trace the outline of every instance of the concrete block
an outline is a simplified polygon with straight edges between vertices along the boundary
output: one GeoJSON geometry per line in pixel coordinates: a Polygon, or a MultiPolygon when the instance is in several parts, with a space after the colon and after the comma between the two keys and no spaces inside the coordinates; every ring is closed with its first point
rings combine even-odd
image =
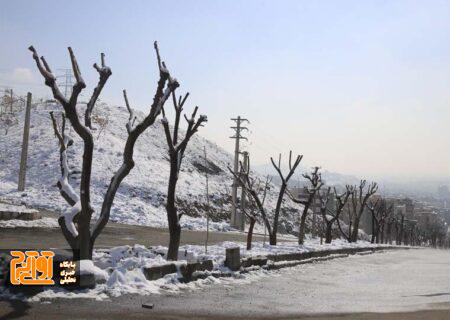
{"type": "Polygon", "coordinates": [[[262,266],[266,265],[268,260],[267,257],[249,257],[251,258],[242,259],[241,263],[241,267],[246,268],[254,266],[258,266],[262,267],[262,266]]]}
{"type": "Polygon", "coordinates": [[[235,271],[239,270],[241,265],[240,256],[240,250],[239,246],[234,248],[227,248],[226,251],[226,255],[225,266],[229,268],[230,270],[235,271]]]}
{"type": "Polygon", "coordinates": [[[42,217],[40,213],[38,212],[22,212],[8,211],[4,210],[6,211],[0,211],[0,220],[9,220],[13,219],[28,220],[36,220],[41,218],[42,217]]]}
{"type": "Polygon", "coordinates": [[[185,265],[180,266],[180,271],[186,281],[192,279],[192,276],[194,272],[199,271],[212,271],[213,269],[213,261],[211,260],[207,260],[200,262],[188,263],[185,265]]]}
{"type": "Polygon", "coordinates": [[[151,280],[150,281],[159,279],[163,277],[168,274],[175,273],[177,273],[177,268],[175,264],[171,263],[169,264],[168,264],[157,266],[152,267],[144,268],[144,274],[147,280],[151,280]]]}

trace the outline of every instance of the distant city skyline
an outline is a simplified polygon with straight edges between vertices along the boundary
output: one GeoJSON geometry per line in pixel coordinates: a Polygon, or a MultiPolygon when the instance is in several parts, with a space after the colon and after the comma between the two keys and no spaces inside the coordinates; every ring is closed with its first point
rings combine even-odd
{"type": "Polygon", "coordinates": [[[20,93],[31,91],[36,96],[51,96],[36,68],[27,47],[32,43],[41,55],[45,56],[54,70],[70,66],[66,46],[72,46],[89,89],[84,92],[89,95],[97,80],[92,64],[100,60],[100,52],[105,52],[107,64],[112,68],[113,74],[102,95],[101,100],[114,105],[123,105],[122,89],[127,89],[131,105],[143,111],[150,104],[157,77],[153,41],[158,39],[163,58],[181,84],[179,93],[190,92],[189,108],[199,105],[201,113],[207,114],[209,121],[200,134],[233,152],[233,144],[230,118],[240,115],[250,120],[248,138],[243,147],[250,152],[252,165],[270,164],[269,158],[281,152],[286,162],[289,150],[304,155],[302,166],[318,165],[330,171],[375,179],[412,180],[450,178],[450,2],[444,1],[217,1],[94,1],[61,2],[53,1],[20,1],[2,3],[0,34],[2,41],[0,53],[0,87],[10,86],[20,93]]]}

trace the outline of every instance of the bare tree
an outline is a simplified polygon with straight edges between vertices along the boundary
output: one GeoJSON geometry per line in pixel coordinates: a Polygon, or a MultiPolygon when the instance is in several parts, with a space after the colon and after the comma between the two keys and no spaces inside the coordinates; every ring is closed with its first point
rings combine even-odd
{"type": "MultiPolygon", "coordinates": [[[[168,150],[170,162],[170,169],[166,207],[170,235],[169,246],[167,256],[167,260],[177,260],[181,234],[180,220],[183,214],[177,212],[176,199],[176,187],[182,162],[183,156],[189,141],[198,130],[207,120],[206,115],[201,115],[196,119],[198,108],[196,105],[190,118],[184,115],[187,125],[186,133],[183,139],[179,141],[179,128],[183,107],[189,95],[187,92],[184,98],[181,94],[177,100],[175,89],[171,92],[175,114],[175,118],[173,128],[173,132],[171,132],[168,121],[164,109],[162,109],[163,115],[162,122],[168,146],[168,150]]],[[[169,86],[176,84],[175,88],[178,87],[176,80],[169,77],[169,86]]],[[[160,68],[165,68],[164,62],[160,62],[160,68]]]]}
{"type": "MultiPolygon", "coordinates": [[[[392,210],[386,218],[386,240],[385,238],[386,243],[391,244],[392,244],[392,239],[393,229],[395,225],[396,221],[396,218],[394,214],[393,215],[393,210],[392,210]]],[[[393,208],[393,204],[392,207],[393,208]]]]}
{"type": "MultiPolygon", "coordinates": [[[[249,190],[254,190],[258,197],[262,194],[261,206],[264,207],[264,203],[266,198],[267,192],[270,188],[270,184],[272,180],[268,174],[264,183],[258,178],[253,179],[249,177],[250,171],[250,158],[248,155],[246,166],[245,168],[243,162],[240,162],[240,171],[239,176],[236,176],[237,180],[244,191],[244,193],[247,197],[249,202],[249,206],[241,206],[241,209],[249,221],[249,227],[247,235],[247,250],[251,250],[252,246],[253,231],[255,225],[258,220],[258,206],[254,198],[249,190]]],[[[231,168],[228,168],[231,173],[235,175],[231,168]]]]}
{"type": "MultiPolygon", "coordinates": [[[[248,207],[242,208],[244,213],[249,220],[249,227],[247,235],[247,250],[252,250],[252,241],[254,226],[258,219],[258,214],[257,205],[253,197],[247,191],[244,187],[245,192],[248,196],[250,203],[248,207]]],[[[257,181],[255,189],[260,194],[262,194],[262,198],[261,203],[263,207],[269,187],[271,179],[268,175],[264,183],[258,179],[254,179],[257,181]]],[[[252,187],[253,189],[254,182],[252,182],[252,187]]]]}
{"type": "Polygon", "coordinates": [[[328,187],[326,192],[323,195],[319,190],[318,195],[320,202],[320,210],[324,226],[325,226],[325,243],[332,243],[332,234],[333,224],[338,220],[344,206],[347,201],[349,196],[349,192],[345,192],[343,195],[338,195],[334,187],[334,197],[336,197],[336,204],[335,208],[331,209],[329,207],[329,202],[332,196],[330,187],[328,187]]]}
{"type": "Polygon", "coordinates": [[[282,202],[285,194],[287,190],[288,182],[295,172],[296,169],[300,163],[304,155],[297,155],[295,162],[292,165],[292,150],[289,153],[289,170],[288,175],[284,176],[281,170],[281,154],[279,154],[278,164],[277,165],[272,157],[270,159],[274,167],[278,173],[281,180],[281,184],[280,188],[277,202],[274,214],[274,218],[271,232],[269,232],[269,239],[271,245],[276,245],[277,241],[277,236],[279,217],[281,209],[282,202]]]}
{"type": "Polygon", "coordinates": [[[378,216],[379,232],[379,242],[376,243],[385,243],[387,237],[386,236],[386,226],[389,218],[392,214],[394,208],[394,204],[392,203],[389,204],[387,200],[386,199],[382,199],[382,210],[378,216]]]}
{"type": "MultiPolygon", "coordinates": [[[[250,177],[249,172],[245,175],[235,174],[233,170],[229,166],[228,169],[232,175],[236,178],[239,184],[245,191],[245,193],[248,197],[251,203],[251,207],[257,210],[265,226],[268,231],[270,239],[273,239],[272,232],[273,234],[273,229],[265,208],[264,203],[271,180],[268,175],[262,190],[260,187],[260,181],[256,179],[250,177]],[[262,198],[260,197],[262,192],[262,198]]],[[[250,226],[253,219],[253,227],[257,219],[256,218],[257,214],[254,212],[249,212],[248,210],[244,210],[244,214],[248,216],[250,220],[250,226]]],[[[249,232],[251,232],[248,236],[247,240],[252,237],[253,228],[249,228],[249,232]]],[[[249,243],[247,241],[247,248],[249,243]]],[[[243,169],[240,171],[244,171],[243,169]]],[[[242,169],[242,163],[241,164],[242,169]]]]}
{"type": "Polygon", "coordinates": [[[381,218],[383,214],[382,212],[384,211],[383,205],[385,205],[380,201],[380,197],[375,200],[376,201],[370,200],[366,203],[367,210],[368,209],[371,214],[372,220],[372,228],[371,243],[379,243],[380,227],[381,218]]]}
{"type": "MultiPolygon", "coordinates": [[[[354,191],[354,187],[349,185],[346,185],[346,191],[339,195],[335,187],[334,190],[334,196],[336,200],[336,211],[335,215],[337,219],[337,224],[341,234],[346,240],[350,242],[351,230],[351,223],[352,219],[350,216],[349,221],[349,227],[348,232],[345,232],[342,228],[339,218],[345,207],[348,203],[348,200],[350,196],[354,191]]],[[[350,212],[350,210],[347,211],[350,212]]]]}
{"type": "MultiPolygon", "coordinates": [[[[325,229],[325,243],[331,243],[332,239],[332,226],[336,220],[334,216],[331,216],[331,212],[333,212],[329,209],[329,205],[331,194],[330,196],[331,187],[328,187],[325,193],[318,192],[317,194],[320,204],[320,212],[322,219],[322,224],[323,226],[321,230],[325,229]]],[[[322,238],[323,232],[322,230],[321,237],[322,242],[322,238]]]]}
{"type": "MultiPolygon", "coordinates": [[[[64,112],[61,128],[58,129],[55,117],[51,114],[54,130],[60,144],[60,157],[61,177],[58,184],[61,195],[71,207],[70,211],[58,219],[64,236],[73,250],[74,259],[92,259],[92,252],[95,241],[106,225],[109,220],[110,212],[116,192],[122,181],[129,173],[134,166],[133,153],[136,140],[147,128],[153,124],[160,113],[166,101],[179,84],[173,81],[169,82],[170,76],[168,69],[159,64],[159,80],[149,114],[139,123],[135,125],[135,118],[129,105],[125,90],[124,95],[127,108],[130,114],[128,123],[126,125],[128,136],[124,148],[122,165],[113,176],[104,197],[99,218],[91,229],[91,221],[94,210],[91,204],[90,196],[91,176],[94,145],[91,122],[92,111],[101,92],[111,73],[111,69],[105,65],[105,55],[101,53],[101,65],[93,64],[94,67],[99,74],[99,81],[86,107],[84,115],[84,123],[81,122],[77,108],[78,96],[86,86],[81,74],[78,64],[72,49],[68,48],[76,82],[73,87],[72,93],[69,100],[62,94],[57,84],[56,79],[44,57],[39,57],[34,47],[30,45],[29,50],[33,52],[33,57],[41,74],[45,80],[45,84],[52,89],[54,98],[62,105],[64,112]],[[81,174],[80,191],[78,195],[69,183],[68,177],[70,173],[67,164],[67,149],[70,145],[70,141],[65,134],[65,118],[69,120],[75,132],[79,135],[83,142],[83,157],[81,174]]],[[[160,62],[158,47],[156,41],[154,45],[158,60],[160,62]]]]}
{"type": "Polygon", "coordinates": [[[299,218],[299,229],[298,242],[301,246],[304,242],[304,238],[306,230],[306,220],[309,210],[315,199],[317,192],[319,192],[323,184],[322,182],[320,173],[318,173],[320,167],[314,167],[314,168],[311,174],[303,174],[303,177],[309,181],[310,185],[305,187],[306,198],[300,197],[294,197],[289,191],[288,194],[293,202],[303,205],[303,209],[301,214],[299,218]]]}
{"type": "Polygon", "coordinates": [[[352,242],[357,242],[359,229],[360,220],[364,212],[365,207],[368,200],[373,194],[375,194],[378,188],[377,183],[374,182],[370,183],[366,191],[365,187],[367,183],[366,180],[361,180],[359,187],[355,188],[355,191],[351,195],[351,200],[353,215],[353,219],[350,240],[352,242]]]}
{"type": "Polygon", "coordinates": [[[17,117],[15,113],[2,113],[4,114],[0,114],[0,127],[3,127],[5,130],[5,135],[7,135],[9,131],[10,128],[18,124],[18,120],[17,117]]]}

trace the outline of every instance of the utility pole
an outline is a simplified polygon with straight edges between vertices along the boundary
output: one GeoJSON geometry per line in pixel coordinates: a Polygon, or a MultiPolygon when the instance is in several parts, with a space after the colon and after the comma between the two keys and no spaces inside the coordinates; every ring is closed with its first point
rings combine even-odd
{"type": "Polygon", "coordinates": [[[12,115],[13,111],[13,101],[14,103],[13,98],[13,89],[10,89],[10,102],[9,100],[10,104],[10,112],[12,115]]]}
{"type": "Polygon", "coordinates": [[[30,119],[31,105],[32,95],[29,91],[27,95],[26,115],[25,113],[24,129],[22,146],[20,166],[19,175],[18,187],[18,191],[24,191],[25,187],[26,168],[27,164],[28,143],[29,139],[30,119]]]}
{"type": "MultiPolygon", "coordinates": [[[[240,204],[241,208],[240,215],[240,219],[237,224],[239,224],[240,230],[244,230],[245,228],[245,222],[244,215],[241,213],[245,212],[246,206],[246,201],[245,192],[244,188],[241,188],[241,199],[240,204]]],[[[245,152],[242,152],[243,158],[243,170],[240,174],[249,174],[249,154],[247,151],[243,151],[245,152]]]]}
{"type": "Polygon", "coordinates": [[[208,176],[207,167],[208,169],[206,148],[205,145],[203,149],[204,153],[204,164],[205,168],[206,188],[206,195],[207,209],[206,213],[207,223],[206,237],[205,242],[205,253],[207,253],[209,236],[209,208],[210,210],[209,201],[209,187],[208,176]]]}
{"type": "Polygon", "coordinates": [[[236,118],[232,118],[231,120],[236,122],[236,126],[230,127],[235,131],[235,135],[229,138],[235,139],[235,146],[234,169],[234,176],[232,188],[232,208],[231,219],[230,223],[232,227],[237,228],[243,231],[243,226],[244,218],[242,212],[237,212],[237,194],[238,182],[236,177],[239,173],[239,156],[240,152],[239,143],[241,139],[247,140],[247,138],[242,136],[241,133],[242,130],[248,130],[248,128],[242,126],[242,122],[248,122],[248,120],[239,116],[236,118]]]}

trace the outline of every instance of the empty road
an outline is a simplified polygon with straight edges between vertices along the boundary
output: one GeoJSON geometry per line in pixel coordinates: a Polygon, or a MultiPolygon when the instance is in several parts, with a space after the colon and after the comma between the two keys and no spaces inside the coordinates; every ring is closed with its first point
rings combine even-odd
{"type": "Polygon", "coordinates": [[[2,314],[11,317],[31,319],[40,318],[55,319],[68,314],[70,319],[98,318],[121,319],[125,318],[136,319],[150,318],[155,319],[226,319],[231,318],[325,319],[450,319],[450,251],[423,249],[419,250],[401,250],[362,256],[354,256],[284,269],[271,273],[267,276],[251,283],[221,284],[179,293],[144,296],[135,295],[112,298],[108,301],[95,301],[86,299],[70,300],[54,300],[49,304],[35,303],[11,303],[7,301],[0,301],[0,320],[2,314]],[[155,307],[151,310],[142,308],[142,303],[153,303],[155,307]]]}

